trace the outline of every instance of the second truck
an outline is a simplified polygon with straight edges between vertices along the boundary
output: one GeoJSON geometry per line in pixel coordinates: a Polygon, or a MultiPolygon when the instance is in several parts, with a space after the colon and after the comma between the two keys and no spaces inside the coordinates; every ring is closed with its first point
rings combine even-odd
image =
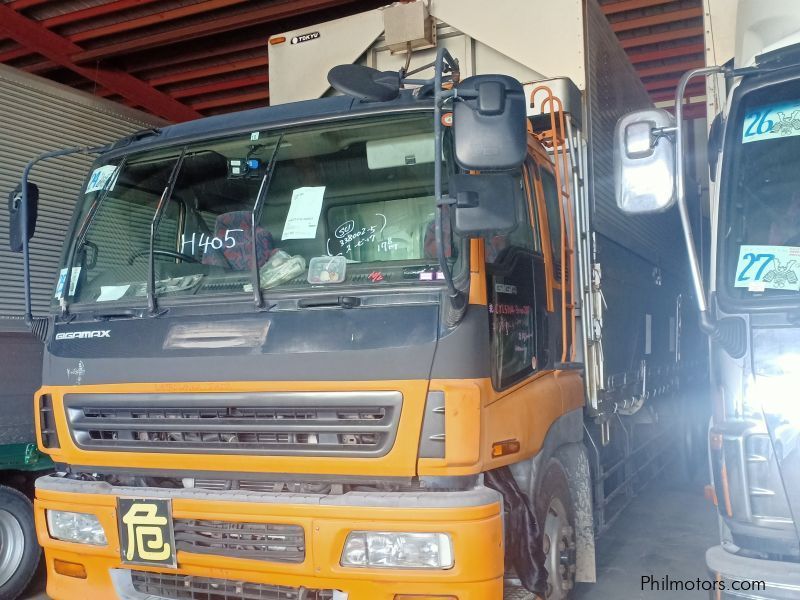
{"type": "MultiPolygon", "coordinates": [[[[576,581],[594,580],[594,536],[620,515],[620,506],[665,464],[665,452],[674,446],[687,381],[702,371],[685,306],[691,294],[673,250],[679,223],[669,215],[645,219],[632,229],[614,204],[611,141],[617,116],[650,102],[595,1],[503,2],[486,23],[483,2],[438,0],[402,4],[270,38],[271,107],[149,130],[102,149],[86,181],[70,229],[49,314],[25,316],[45,343],[43,385],[35,397],[39,446],[55,461],[57,473],[37,480],[36,519],[48,569],[48,593],[52,598],[358,600],[489,600],[527,597],[566,600],[576,581]],[[525,27],[537,20],[555,24],[532,43],[525,27]],[[315,100],[286,103],[296,91],[315,100]]],[[[36,190],[24,177],[11,232],[28,261],[36,190]]]]}
{"type": "Polygon", "coordinates": [[[781,0],[722,2],[706,0],[706,28],[709,66],[686,73],[678,86],[677,121],[663,111],[636,112],[621,119],[617,132],[618,202],[624,210],[637,214],[667,210],[676,200],[683,223],[702,328],[710,336],[713,414],[709,431],[709,448],[714,494],[719,511],[722,544],[709,549],[705,559],[716,584],[712,599],[788,600],[800,597],[800,403],[797,398],[800,369],[800,206],[797,163],[800,138],[800,10],[796,2],[781,0]],[[710,209],[712,237],[708,296],[689,217],[692,207],[685,196],[686,124],[681,121],[682,103],[689,84],[707,79],[710,130],[708,154],[711,179],[710,209]]]}

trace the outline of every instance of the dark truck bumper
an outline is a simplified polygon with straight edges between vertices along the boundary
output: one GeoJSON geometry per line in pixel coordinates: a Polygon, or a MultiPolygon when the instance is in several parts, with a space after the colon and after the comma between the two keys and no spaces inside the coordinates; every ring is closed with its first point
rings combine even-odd
{"type": "Polygon", "coordinates": [[[728,552],[721,546],[715,546],[706,551],[706,563],[712,575],[718,582],[717,590],[710,593],[711,600],[797,600],[800,596],[800,564],[796,563],[756,559],[737,555],[728,552]]]}

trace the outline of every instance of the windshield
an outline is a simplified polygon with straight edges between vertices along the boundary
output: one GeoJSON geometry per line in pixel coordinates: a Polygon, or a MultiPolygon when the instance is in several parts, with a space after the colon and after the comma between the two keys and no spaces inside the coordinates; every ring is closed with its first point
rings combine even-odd
{"type": "Polygon", "coordinates": [[[732,163],[727,170],[730,180],[724,192],[726,206],[724,212],[726,221],[719,230],[726,253],[726,267],[720,276],[726,278],[724,284],[737,298],[782,297],[797,298],[800,291],[800,83],[790,82],[751,92],[743,98],[734,123],[728,134],[734,137],[732,146],[732,163]]]}
{"type": "MultiPolygon", "coordinates": [[[[253,238],[261,288],[267,290],[436,281],[433,126],[430,113],[368,118],[279,131],[260,131],[189,145],[136,153],[95,164],[86,186],[73,235],[72,262],[68,300],[72,303],[122,302],[139,305],[146,301],[151,230],[161,198],[165,199],[154,235],[155,293],[160,298],[252,292],[253,238]],[[260,189],[264,198],[253,237],[251,221],[260,189]],[[271,178],[269,172],[273,154],[277,157],[271,178]],[[171,176],[175,182],[169,194],[171,176]]],[[[54,299],[63,297],[67,268],[64,264],[54,299]]]]}

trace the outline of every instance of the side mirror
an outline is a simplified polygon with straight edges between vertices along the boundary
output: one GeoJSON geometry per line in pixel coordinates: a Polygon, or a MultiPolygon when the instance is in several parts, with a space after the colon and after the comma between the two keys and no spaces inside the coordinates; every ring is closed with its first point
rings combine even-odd
{"type": "Polygon", "coordinates": [[[458,86],[453,119],[454,126],[455,160],[465,170],[500,171],[515,169],[523,163],[527,150],[527,125],[526,102],[522,84],[514,78],[501,75],[480,75],[467,78],[458,86]]]}
{"type": "MultiPolygon", "coordinates": [[[[9,224],[9,246],[11,251],[18,253],[23,251],[24,227],[22,219],[22,188],[20,183],[8,196],[9,224]]],[[[38,206],[39,192],[38,187],[34,184],[28,181],[27,197],[28,201],[27,214],[27,219],[28,241],[33,237],[38,214],[38,206]]]]}
{"type": "Polygon", "coordinates": [[[514,229],[517,223],[515,180],[511,174],[486,174],[472,175],[460,174],[451,176],[448,184],[451,197],[456,200],[455,211],[454,230],[461,235],[473,236],[488,232],[497,233],[504,233],[514,229]]]}
{"type": "Polygon", "coordinates": [[[616,197],[617,206],[624,212],[632,214],[642,214],[665,211],[675,203],[675,158],[674,143],[669,133],[675,126],[674,118],[667,111],[658,109],[646,109],[630,113],[622,117],[617,123],[614,134],[614,162],[616,197]]]}

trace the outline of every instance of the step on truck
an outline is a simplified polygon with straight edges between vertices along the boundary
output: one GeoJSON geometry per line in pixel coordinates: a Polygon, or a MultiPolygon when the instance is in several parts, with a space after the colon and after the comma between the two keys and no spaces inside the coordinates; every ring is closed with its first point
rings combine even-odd
{"type": "Polygon", "coordinates": [[[786,600],[800,597],[800,411],[796,396],[800,373],[800,204],[797,162],[800,148],[800,8],[795,2],[775,0],[734,3],[707,1],[706,28],[709,66],[685,73],[678,84],[676,118],[662,111],[635,112],[620,120],[616,133],[617,199],[620,208],[635,215],[667,210],[675,202],[682,221],[702,328],[710,337],[712,416],[708,442],[715,499],[720,517],[721,544],[707,550],[706,561],[716,587],[710,591],[712,599],[786,600]],[[709,130],[708,155],[712,233],[708,296],[692,232],[691,212],[697,209],[686,199],[687,133],[682,117],[686,89],[706,79],[709,130]]]}
{"type": "MultiPolygon", "coordinates": [[[[21,198],[16,188],[20,172],[32,155],[51,149],[54,144],[94,145],[164,122],[147,115],[0,64],[0,187],[4,192],[3,207],[0,211],[0,315],[0,600],[12,600],[20,595],[35,573],[42,553],[36,538],[33,507],[34,479],[53,468],[51,460],[37,449],[31,396],[41,385],[43,342],[27,328],[23,319],[22,262],[9,246],[5,192],[10,192],[8,208],[14,212],[21,198]]],[[[82,175],[91,165],[91,158],[76,155],[59,163],[45,163],[33,173],[41,185],[37,234],[31,243],[35,257],[31,267],[32,306],[37,315],[46,313],[52,293],[52,280],[57,269],[62,240],[80,188],[82,175]]]]}
{"type": "MultiPolygon", "coordinates": [[[[700,368],[690,315],[683,310],[692,290],[673,251],[680,226],[670,215],[645,218],[632,228],[614,202],[611,144],[617,116],[650,103],[596,2],[502,2],[488,19],[481,1],[409,2],[269,38],[272,106],[144,131],[101,149],[82,186],[47,316],[28,317],[45,342],[43,385],[35,395],[39,446],[57,463],[57,472],[36,482],[36,527],[47,558],[49,596],[56,598],[279,598],[287,600],[488,600],[521,597],[567,599],[575,583],[595,578],[594,540],[642,485],[661,471],[675,446],[685,391],[700,368]],[[529,35],[533,22],[552,24],[529,35]]],[[[37,188],[24,176],[12,229],[28,263],[37,188]]]]}

